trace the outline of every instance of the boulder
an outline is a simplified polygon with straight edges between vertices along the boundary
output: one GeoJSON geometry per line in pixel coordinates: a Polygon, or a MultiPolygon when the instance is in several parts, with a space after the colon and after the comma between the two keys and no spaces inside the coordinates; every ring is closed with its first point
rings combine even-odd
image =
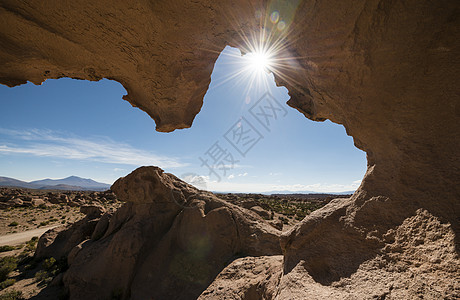
{"type": "MultiPolygon", "coordinates": [[[[120,200],[128,202],[115,212],[109,221],[108,227],[102,237],[84,243],[72,254],[72,262],[64,277],[64,284],[70,290],[70,299],[108,298],[116,290],[122,294],[122,299],[129,296],[133,299],[196,299],[235,255],[247,255],[256,256],[281,254],[279,243],[280,232],[272,227],[257,215],[219,199],[211,193],[201,191],[156,167],[141,167],[127,176],[116,181],[111,188],[120,200]]],[[[99,222],[98,226],[105,227],[104,216],[99,222]]]]}
{"type": "Polygon", "coordinates": [[[348,209],[351,201],[337,199],[306,217],[301,223],[282,235],[282,244],[284,256],[283,274],[278,287],[277,300],[306,299],[417,299],[455,299],[459,297],[460,284],[457,279],[460,274],[460,265],[456,248],[456,235],[451,225],[426,210],[420,209],[401,223],[385,232],[381,237],[375,233],[364,235],[342,218],[340,211],[348,209]]]}
{"type": "Polygon", "coordinates": [[[26,201],[30,202],[33,198],[32,196],[26,195],[21,195],[21,199],[24,201],[26,201]]]}
{"type": "Polygon", "coordinates": [[[85,203],[83,200],[79,199],[73,199],[75,200],[70,200],[67,204],[71,207],[80,207],[86,204],[85,203]]]}
{"type": "Polygon", "coordinates": [[[257,201],[253,199],[246,199],[244,200],[238,200],[237,203],[240,206],[245,208],[250,209],[253,207],[258,206],[260,209],[260,205],[259,201],[257,201]]]}
{"type": "Polygon", "coordinates": [[[49,197],[48,201],[53,204],[56,204],[67,203],[68,201],[69,200],[67,195],[63,194],[59,194],[49,193],[48,196],[49,197]]]}
{"type": "Polygon", "coordinates": [[[32,206],[36,206],[45,205],[46,202],[42,199],[38,198],[35,198],[31,200],[31,204],[32,206]]]}
{"type": "Polygon", "coordinates": [[[6,203],[10,206],[14,206],[18,207],[23,205],[24,203],[22,199],[18,198],[15,198],[10,200],[6,203]]]}
{"type": "Polygon", "coordinates": [[[58,259],[66,255],[65,250],[65,243],[66,245],[65,237],[58,240],[55,240],[61,232],[61,236],[65,235],[65,231],[71,226],[66,226],[62,225],[64,226],[59,226],[54,228],[47,231],[42,235],[40,237],[37,244],[37,248],[34,255],[35,258],[39,259],[51,257],[58,259]],[[59,251],[54,252],[54,248],[57,248],[59,251]]]}
{"type": "Polygon", "coordinates": [[[105,208],[99,205],[84,205],[80,207],[80,212],[89,217],[87,218],[93,219],[101,217],[105,212],[106,211],[105,208]]]}
{"type": "Polygon", "coordinates": [[[266,210],[259,206],[254,206],[249,209],[252,211],[253,211],[263,218],[267,220],[270,219],[270,212],[266,210]]]}

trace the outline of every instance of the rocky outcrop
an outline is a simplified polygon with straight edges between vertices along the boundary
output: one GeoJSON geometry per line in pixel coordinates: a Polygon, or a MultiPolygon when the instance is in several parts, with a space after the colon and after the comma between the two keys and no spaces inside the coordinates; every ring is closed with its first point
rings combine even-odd
{"type": "Polygon", "coordinates": [[[81,212],[87,215],[84,218],[72,224],[60,226],[49,230],[41,236],[37,244],[37,248],[34,257],[37,259],[41,259],[50,257],[54,257],[56,259],[66,258],[74,247],[91,237],[99,221],[100,217],[104,214],[105,210],[103,207],[95,205],[87,205],[80,208],[81,212]]]}
{"type": "MultiPolygon", "coordinates": [[[[382,254],[383,248],[394,252],[394,260],[412,255],[410,261],[416,261],[413,250],[419,246],[407,242],[407,252],[400,253],[392,247],[391,233],[406,229],[411,235],[418,231],[404,226],[411,220],[421,218],[412,225],[426,232],[435,224],[448,229],[439,238],[448,244],[454,261],[458,261],[459,243],[460,179],[459,128],[460,110],[458,77],[459,63],[459,35],[458,1],[395,1],[389,0],[301,1],[282,6],[283,1],[189,1],[183,0],[160,2],[131,1],[114,3],[110,1],[52,2],[10,0],[0,3],[0,82],[12,86],[31,81],[37,84],[48,78],[68,77],[92,80],[110,78],[122,83],[128,93],[124,98],[148,113],[156,122],[158,131],[167,131],[190,126],[201,105],[217,55],[227,45],[248,48],[240,37],[257,35],[260,28],[256,15],[266,19],[276,9],[287,25],[285,33],[280,33],[285,45],[277,57],[290,57],[289,63],[275,74],[276,83],[288,87],[291,98],[288,103],[312,120],[323,121],[327,119],[343,125],[358,147],[367,152],[368,170],[360,187],[350,200],[333,201],[281,237],[285,259],[279,297],[286,300],[297,292],[300,299],[307,291],[313,295],[336,295],[337,284],[353,278],[382,254]]],[[[130,203],[116,214],[118,220],[125,220],[141,205],[148,207],[153,204],[130,203]]],[[[381,278],[370,270],[366,278],[381,278]]],[[[192,212],[187,212],[181,218],[195,218],[192,212]]],[[[123,279],[120,286],[127,288],[129,279],[123,279]]],[[[138,231],[151,225],[140,222],[138,231]]],[[[131,249],[126,247],[115,251],[130,253],[131,249]]],[[[430,262],[437,273],[436,263],[430,262]]],[[[381,264],[391,264],[387,259],[381,264]]]]}
{"type": "MultiPolygon", "coordinates": [[[[129,175],[116,181],[112,188],[118,198],[128,202],[109,219],[107,229],[99,239],[89,239],[78,245],[69,256],[69,268],[64,277],[64,284],[69,290],[71,299],[104,299],[117,295],[123,298],[140,299],[195,299],[205,290],[221,270],[237,256],[280,255],[279,232],[254,213],[221,200],[211,193],[198,190],[156,167],[141,167],[129,175]]],[[[102,216],[96,228],[103,222],[107,223],[102,216]]]]}
{"type": "MultiPolygon", "coordinates": [[[[458,41],[449,37],[458,34],[458,4],[453,1],[435,2],[365,1],[352,5],[346,1],[333,6],[328,1],[320,1],[303,15],[297,15],[296,20],[304,38],[295,41],[293,47],[306,56],[302,63],[307,79],[298,90],[309,93],[294,92],[289,103],[310,118],[316,120],[328,119],[344,125],[348,134],[352,135],[357,147],[367,152],[368,169],[362,184],[350,201],[336,201],[309,216],[300,224],[281,238],[285,256],[285,284],[289,285],[291,280],[309,273],[313,282],[329,287],[359,272],[364,265],[375,260],[390,243],[389,232],[398,231],[409,220],[416,217],[432,219],[450,228],[442,237],[449,247],[452,257],[457,257],[460,247],[458,240],[460,225],[458,217],[460,209],[459,186],[455,182],[460,180],[458,148],[460,144],[459,135],[459,87],[455,83],[455,70],[459,68],[459,61],[454,58],[458,53],[458,41]],[[428,212],[432,217],[419,217],[420,210],[428,212]]],[[[432,289],[437,285],[433,279],[429,284],[432,289]]],[[[450,278],[458,277],[458,272],[452,272],[450,278]]],[[[402,258],[400,254],[394,253],[393,259],[402,258]]],[[[415,254],[407,261],[417,261],[415,254]]],[[[374,273],[366,277],[381,278],[374,273]]],[[[433,272],[439,267],[434,263],[433,272]]],[[[400,299],[414,296],[407,294],[400,299]]]]}
{"type": "Polygon", "coordinates": [[[451,225],[447,224],[426,210],[420,209],[397,226],[387,231],[381,243],[368,233],[368,243],[363,243],[345,226],[340,228],[338,221],[327,222],[336,208],[332,202],[331,207],[316,211],[298,228],[287,234],[292,240],[283,239],[285,256],[284,271],[278,287],[277,299],[413,299],[417,298],[436,299],[456,299],[460,295],[459,270],[460,265],[456,245],[456,235],[451,225]],[[333,234],[327,238],[319,238],[319,235],[333,234]],[[381,246],[372,248],[373,242],[381,246]],[[328,251],[321,255],[318,251],[328,251]],[[327,225],[333,226],[329,231],[327,225]]]}

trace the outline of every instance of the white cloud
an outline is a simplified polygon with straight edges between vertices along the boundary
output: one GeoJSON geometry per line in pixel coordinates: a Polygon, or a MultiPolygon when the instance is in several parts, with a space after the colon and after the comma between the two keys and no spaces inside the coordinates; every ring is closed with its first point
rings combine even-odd
{"type": "Polygon", "coordinates": [[[87,160],[105,163],[121,164],[138,166],[143,165],[155,165],[164,168],[176,168],[188,165],[181,162],[177,158],[158,155],[146,150],[141,149],[137,149],[127,144],[116,142],[106,137],[94,137],[86,139],[56,133],[52,131],[35,129],[22,131],[5,129],[0,129],[0,134],[7,135],[13,137],[15,141],[21,140],[21,143],[8,143],[0,144],[0,155],[5,154],[23,154],[44,157],[51,157],[67,159],[87,160]]]}
{"type": "Polygon", "coordinates": [[[228,176],[228,179],[232,179],[236,177],[232,174],[228,176]]]}
{"type": "Polygon", "coordinates": [[[248,175],[248,173],[246,172],[244,173],[238,174],[239,177],[244,177],[248,175]]]}
{"type": "Polygon", "coordinates": [[[207,190],[207,182],[209,182],[209,176],[201,176],[194,173],[185,173],[180,176],[181,179],[190,184],[198,188],[203,190],[207,190]]]}

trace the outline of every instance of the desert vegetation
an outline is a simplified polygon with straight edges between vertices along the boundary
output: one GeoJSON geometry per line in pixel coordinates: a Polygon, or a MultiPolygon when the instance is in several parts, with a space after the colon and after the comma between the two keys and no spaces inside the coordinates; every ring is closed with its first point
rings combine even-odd
{"type": "MultiPolygon", "coordinates": [[[[118,201],[113,193],[109,191],[104,192],[47,190],[42,190],[11,188],[0,188],[0,236],[27,231],[39,228],[69,226],[83,219],[85,214],[81,212],[81,207],[95,205],[110,211],[117,210],[123,203],[118,201]]],[[[0,245],[0,300],[19,299],[27,299],[39,293],[45,288],[51,285],[53,287],[52,295],[65,299],[65,294],[59,287],[60,278],[53,284],[53,280],[65,271],[67,267],[67,260],[63,258],[48,257],[44,258],[35,258],[34,256],[37,246],[39,237],[35,236],[28,241],[18,245],[0,245]]]]}
{"type": "Polygon", "coordinates": [[[313,194],[276,194],[272,195],[256,194],[232,193],[216,195],[220,198],[237,205],[254,211],[266,220],[270,220],[272,224],[276,223],[279,229],[284,227],[279,225],[280,221],[284,225],[291,226],[302,220],[306,216],[325,205],[334,198],[350,197],[350,195],[313,194]]]}
{"type": "Polygon", "coordinates": [[[95,203],[109,209],[115,209],[121,206],[121,202],[118,201],[113,193],[109,191],[103,192],[79,191],[40,190],[28,189],[5,188],[0,188],[0,234],[16,233],[42,227],[71,224],[83,218],[84,214],[80,213],[80,206],[95,203]]]}

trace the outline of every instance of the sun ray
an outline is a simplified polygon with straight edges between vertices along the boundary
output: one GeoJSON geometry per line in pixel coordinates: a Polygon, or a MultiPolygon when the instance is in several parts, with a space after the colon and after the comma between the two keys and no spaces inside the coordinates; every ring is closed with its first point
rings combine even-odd
{"type": "MultiPolygon", "coordinates": [[[[229,70],[227,74],[220,78],[214,78],[212,87],[214,88],[230,82],[243,87],[243,92],[246,96],[251,90],[269,90],[271,74],[292,88],[301,91],[301,86],[305,86],[305,82],[299,82],[303,78],[293,75],[303,72],[305,68],[302,63],[306,58],[297,56],[289,50],[291,44],[299,41],[300,37],[297,33],[299,24],[295,23],[294,17],[296,4],[293,6],[284,2],[271,0],[265,9],[259,8],[254,9],[255,13],[254,18],[260,24],[255,28],[240,22],[244,19],[235,11],[227,11],[226,18],[236,34],[235,40],[230,41],[230,45],[238,48],[240,52],[236,53],[233,51],[221,53],[231,57],[229,70]]],[[[219,54],[222,50],[210,50],[216,45],[211,45],[208,51],[219,54]]]]}

